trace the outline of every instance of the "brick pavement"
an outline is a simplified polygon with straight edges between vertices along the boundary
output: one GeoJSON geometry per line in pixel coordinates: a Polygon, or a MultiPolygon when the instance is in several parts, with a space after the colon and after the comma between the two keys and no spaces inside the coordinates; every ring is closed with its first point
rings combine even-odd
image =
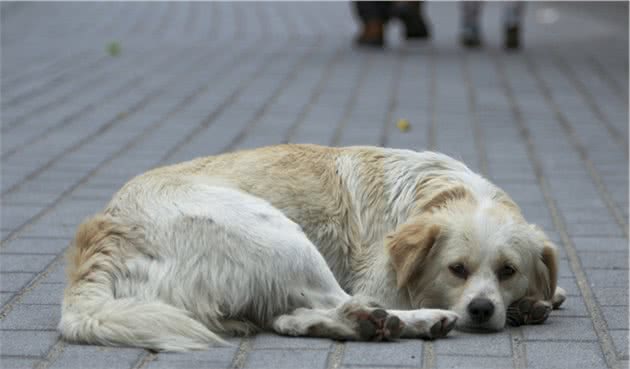
{"type": "Polygon", "coordinates": [[[383,52],[359,51],[349,46],[355,28],[348,3],[2,3],[1,132],[2,216],[0,226],[0,361],[2,368],[384,368],[620,368],[628,366],[628,13],[624,5],[595,5],[555,4],[557,23],[544,23],[550,14],[545,3],[528,5],[524,53],[508,54],[499,48],[499,4],[489,4],[484,11],[486,49],[467,53],[456,44],[457,9],[454,3],[428,4],[435,37],[425,45],[406,45],[398,38],[396,24],[388,36],[392,46],[383,52]],[[406,340],[389,344],[339,343],[321,339],[287,338],[269,334],[231,341],[234,346],[187,354],[155,354],[143,350],[73,345],[59,340],[56,331],[63,285],[63,253],[80,219],[101,209],[113,192],[130,177],[151,167],[204,155],[282,142],[308,142],[332,145],[368,144],[442,151],[459,158],[503,187],[520,203],[528,219],[544,227],[561,249],[560,283],[570,294],[563,310],[556,311],[545,325],[512,328],[494,335],[456,333],[439,341],[406,340]],[[402,134],[393,123],[401,117],[411,120],[412,130],[402,134]],[[123,51],[115,58],[104,51],[111,40],[119,42],[123,51]]]}

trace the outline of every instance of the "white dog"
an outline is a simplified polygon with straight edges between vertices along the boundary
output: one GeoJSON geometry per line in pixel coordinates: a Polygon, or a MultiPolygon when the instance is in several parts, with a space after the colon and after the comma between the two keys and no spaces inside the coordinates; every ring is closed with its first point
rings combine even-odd
{"type": "Polygon", "coordinates": [[[281,334],[327,337],[344,340],[377,340],[411,337],[435,338],[445,336],[456,324],[460,329],[501,330],[508,319],[516,324],[541,323],[564,299],[564,291],[556,288],[557,266],[555,250],[542,231],[524,221],[518,207],[505,193],[452,158],[437,153],[366,147],[330,148],[312,145],[283,145],[204,158],[150,171],[131,180],[115,196],[104,211],[81,224],[69,254],[68,278],[59,330],[67,340],[108,345],[127,345],[159,350],[203,349],[211,342],[222,342],[220,334],[245,334],[268,329],[281,334]]]}

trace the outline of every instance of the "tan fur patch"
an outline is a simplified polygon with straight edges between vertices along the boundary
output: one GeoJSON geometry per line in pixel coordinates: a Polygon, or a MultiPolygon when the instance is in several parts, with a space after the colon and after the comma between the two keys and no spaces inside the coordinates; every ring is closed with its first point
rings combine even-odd
{"type": "Polygon", "coordinates": [[[420,272],[422,265],[425,261],[440,232],[439,225],[427,223],[426,220],[415,218],[404,224],[391,234],[386,237],[386,246],[389,252],[390,258],[396,272],[398,289],[404,287],[416,274],[420,272]]]}

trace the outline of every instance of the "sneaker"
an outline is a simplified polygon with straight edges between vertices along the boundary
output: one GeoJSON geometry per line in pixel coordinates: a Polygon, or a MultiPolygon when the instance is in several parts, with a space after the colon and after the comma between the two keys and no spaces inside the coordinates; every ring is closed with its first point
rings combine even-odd
{"type": "Polygon", "coordinates": [[[462,28],[460,35],[460,41],[463,46],[471,48],[477,47],[481,46],[481,39],[480,35],[479,28],[475,26],[468,26],[462,28]]]}
{"type": "Polygon", "coordinates": [[[504,48],[514,50],[520,48],[520,30],[518,26],[506,26],[504,36],[505,36],[504,41],[504,48]]]}
{"type": "Polygon", "coordinates": [[[403,3],[398,3],[394,11],[395,15],[403,22],[405,29],[405,37],[409,40],[417,40],[430,38],[430,31],[422,15],[419,2],[405,2],[403,3]]]}
{"type": "Polygon", "coordinates": [[[382,21],[374,20],[372,21],[368,21],[364,23],[363,28],[360,35],[355,39],[356,44],[360,46],[375,47],[384,47],[384,24],[382,21]]]}

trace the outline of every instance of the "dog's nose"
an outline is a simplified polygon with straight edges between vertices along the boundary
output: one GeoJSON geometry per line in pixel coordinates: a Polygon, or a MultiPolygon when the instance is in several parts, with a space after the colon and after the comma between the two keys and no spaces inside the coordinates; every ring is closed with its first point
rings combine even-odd
{"type": "Polygon", "coordinates": [[[485,298],[474,298],[470,303],[467,308],[468,311],[472,319],[475,323],[483,323],[488,321],[491,317],[494,311],[494,305],[489,299],[485,298]]]}

